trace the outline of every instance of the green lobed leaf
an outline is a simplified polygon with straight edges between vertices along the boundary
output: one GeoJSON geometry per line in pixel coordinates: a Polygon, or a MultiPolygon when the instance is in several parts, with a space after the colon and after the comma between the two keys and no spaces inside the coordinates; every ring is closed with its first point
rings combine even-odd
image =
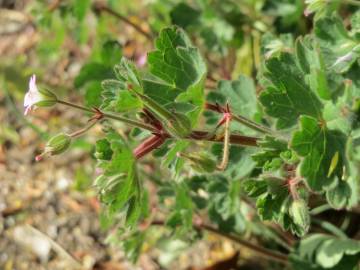
{"type": "Polygon", "coordinates": [[[269,136],[265,136],[263,139],[259,140],[258,144],[262,149],[252,155],[252,159],[256,162],[256,167],[262,167],[264,171],[275,171],[280,168],[283,163],[283,159],[281,156],[288,153],[288,149],[287,142],[281,139],[269,136]]]}
{"type": "Polygon", "coordinates": [[[107,137],[97,142],[97,149],[96,156],[101,157],[98,165],[103,172],[95,181],[95,185],[99,191],[101,201],[108,207],[108,214],[110,217],[119,212],[125,211],[126,215],[125,221],[127,226],[133,227],[141,215],[142,202],[142,196],[134,158],[131,151],[120,136],[115,131],[111,130],[107,132],[107,137]]]}
{"type": "Polygon", "coordinates": [[[285,204],[288,197],[288,191],[284,188],[281,190],[276,194],[272,194],[268,193],[263,195],[257,199],[256,204],[256,208],[257,206],[258,213],[262,220],[266,220],[275,221],[279,222],[283,217],[284,213],[282,210],[284,204],[285,204]]]}
{"type": "Polygon", "coordinates": [[[302,240],[301,240],[299,245],[298,250],[300,257],[301,257],[305,259],[311,263],[314,263],[316,258],[315,257],[316,252],[321,244],[326,240],[331,239],[331,236],[330,236],[323,234],[312,234],[302,240]]]}
{"type": "Polygon", "coordinates": [[[306,83],[304,79],[304,75],[300,69],[299,69],[294,56],[288,53],[281,53],[279,57],[270,58],[266,63],[266,71],[264,74],[273,85],[268,87],[258,96],[260,101],[264,107],[266,113],[271,116],[277,118],[277,128],[281,129],[290,127],[296,124],[297,120],[300,115],[308,115],[319,119],[321,115],[322,104],[306,83]]]}
{"type": "Polygon", "coordinates": [[[294,133],[290,144],[292,149],[300,156],[304,157],[300,165],[300,173],[305,179],[310,188],[316,191],[320,191],[328,189],[335,185],[337,180],[342,178],[343,168],[346,159],[344,151],[346,140],[346,136],[342,133],[336,130],[328,130],[325,126],[321,126],[320,122],[314,118],[309,116],[302,116],[300,119],[300,130],[294,133]],[[331,170],[334,172],[329,175],[329,170],[331,166],[331,160],[338,151],[339,159],[334,169],[331,170]]]}
{"type": "Polygon", "coordinates": [[[321,99],[325,100],[329,100],[339,93],[343,88],[343,79],[340,75],[336,74],[331,70],[327,69],[324,61],[323,56],[320,52],[319,46],[317,42],[314,37],[310,36],[306,36],[297,39],[295,45],[296,57],[300,67],[304,74],[305,79],[312,91],[318,95],[321,99]]]}
{"type": "Polygon", "coordinates": [[[190,86],[197,83],[202,80],[206,72],[206,66],[199,52],[191,43],[184,31],[176,27],[169,27],[162,30],[155,43],[156,50],[148,54],[148,61],[150,72],[176,88],[186,91],[190,86]]]}
{"type": "Polygon", "coordinates": [[[360,56],[359,45],[359,40],[354,39],[347,31],[344,26],[341,18],[338,15],[334,14],[331,16],[323,17],[315,22],[314,32],[319,43],[326,63],[328,67],[338,72],[342,73],[348,71],[349,69],[355,62],[360,56]]]}
{"type": "MultiPolygon", "coordinates": [[[[192,46],[190,40],[184,31],[177,27],[174,26],[163,29],[155,42],[156,50],[149,53],[148,56],[148,60],[149,70],[151,74],[159,78],[173,88],[178,89],[181,93],[178,98],[178,101],[188,102],[196,106],[196,110],[190,113],[193,125],[194,125],[202,109],[202,106],[204,102],[204,82],[206,74],[206,65],[200,54],[198,49],[192,46]]],[[[162,94],[159,90],[156,96],[161,98],[162,94]]]]}
{"type": "Polygon", "coordinates": [[[96,144],[95,157],[100,160],[110,160],[113,154],[113,151],[109,142],[107,139],[101,139],[96,142],[96,144]]]}
{"type": "Polygon", "coordinates": [[[348,205],[348,202],[351,195],[351,189],[348,183],[342,180],[340,180],[338,184],[335,188],[331,189],[326,192],[326,198],[328,202],[333,208],[338,209],[344,208],[344,207],[348,205]]]}
{"type": "Polygon", "coordinates": [[[268,188],[268,184],[264,181],[260,180],[250,179],[243,182],[243,188],[247,195],[251,197],[257,197],[267,192],[268,188]]]}
{"type": "Polygon", "coordinates": [[[340,262],[344,255],[354,255],[360,252],[360,242],[355,240],[347,239],[330,239],[324,241],[318,248],[316,255],[316,262],[321,266],[325,268],[330,268],[336,266],[340,262]]]}

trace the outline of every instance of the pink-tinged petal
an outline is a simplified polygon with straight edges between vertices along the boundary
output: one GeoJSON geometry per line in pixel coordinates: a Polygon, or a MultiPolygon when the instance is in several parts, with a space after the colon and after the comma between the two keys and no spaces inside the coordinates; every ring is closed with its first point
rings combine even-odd
{"type": "Polygon", "coordinates": [[[28,106],[25,108],[24,115],[27,115],[30,110],[31,112],[31,108],[32,107],[28,106]]]}
{"type": "Polygon", "coordinates": [[[36,108],[35,105],[37,103],[43,100],[43,98],[36,85],[36,76],[34,75],[32,75],[29,81],[29,89],[27,93],[25,94],[24,99],[24,104],[25,110],[24,115],[27,115],[31,110],[36,108]]]}
{"type": "Polygon", "coordinates": [[[29,82],[29,91],[33,92],[37,92],[36,81],[36,76],[34,75],[32,75],[29,82]]]}
{"type": "Polygon", "coordinates": [[[30,94],[27,92],[24,97],[24,107],[25,107],[29,106],[30,102],[30,94]]]}

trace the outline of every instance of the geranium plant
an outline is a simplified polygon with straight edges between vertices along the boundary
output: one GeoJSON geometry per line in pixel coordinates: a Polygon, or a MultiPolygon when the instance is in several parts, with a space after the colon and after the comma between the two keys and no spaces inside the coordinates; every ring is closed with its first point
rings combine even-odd
{"type": "MultiPolygon", "coordinates": [[[[274,263],[271,267],[278,269],[357,269],[360,256],[360,238],[352,239],[345,226],[331,224],[321,215],[327,211],[339,214],[339,219],[345,219],[350,211],[359,210],[360,147],[360,12],[354,12],[349,23],[333,11],[342,3],[334,1],[304,1],[308,4],[306,15],[315,14],[312,32],[295,40],[284,35],[277,37],[267,33],[262,35],[260,64],[253,79],[244,75],[231,79],[225,71],[224,79],[219,79],[214,87],[209,87],[205,82],[214,80],[208,72],[208,63],[183,29],[177,26],[165,27],[154,40],[155,49],[147,54],[147,68],[138,68],[133,62],[123,57],[114,67],[113,72],[101,84],[101,105],[82,106],[57,97],[51,92],[35,85],[35,75],[30,80],[29,91],[25,97],[25,114],[35,107],[63,105],[89,113],[89,124],[72,134],[60,134],[51,139],[37,161],[48,154],[53,155],[62,153],[70,146],[72,138],[83,134],[93,126],[98,124],[103,126],[104,137],[97,140],[94,154],[100,174],[94,181],[102,206],[101,220],[104,226],[117,228],[111,237],[121,244],[131,259],[136,260],[144,242],[154,226],[166,226],[172,237],[195,241],[206,231],[222,235],[250,249],[274,263]],[[251,241],[250,234],[264,239],[261,245],[251,241]]],[[[89,64],[83,68],[75,81],[75,85],[82,87],[92,68],[89,64]]],[[[183,4],[172,11],[173,18],[184,8],[189,12],[196,12],[183,4]]],[[[106,50],[116,52],[114,44],[106,43],[106,50]]],[[[354,0],[345,2],[354,5],[360,3],[354,0]]]]}

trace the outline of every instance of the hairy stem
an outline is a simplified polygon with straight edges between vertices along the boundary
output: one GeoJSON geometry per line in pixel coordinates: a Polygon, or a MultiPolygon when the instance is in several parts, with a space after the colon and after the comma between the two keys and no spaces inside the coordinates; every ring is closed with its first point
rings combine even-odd
{"type": "Polygon", "coordinates": [[[117,115],[109,113],[98,111],[95,110],[90,108],[75,104],[61,100],[58,100],[57,102],[64,105],[88,112],[95,113],[100,113],[102,117],[117,120],[133,126],[141,128],[153,132],[157,132],[157,130],[153,127],[144,123],[130,119],[117,115]]]}
{"type": "MultiPolygon", "coordinates": [[[[101,117],[117,120],[128,124],[158,134],[159,130],[152,126],[138,121],[133,120],[117,115],[109,113],[99,111],[86,107],[61,100],[56,101],[61,104],[75,108],[81,110],[92,113],[99,113],[103,116],[101,117]]],[[[192,140],[209,141],[223,143],[223,136],[219,137],[214,134],[210,133],[212,132],[195,130],[186,138],[192,140]]],[[[229,140],[231,144],[241,145],[248,146],[258,146],[257,142],[259,139],[255,137],[245,136],[234,134],[229,134],[229,140]]],[[[162,134],[167,138],[171,138],[170,134],[162,134]]]]}
{"type": "Polygon", "coordinates": [[[124,117],[104,112],[103,115],[106,118],[117,120],[128,124],[139,128],[147,130],[153,132],[157,132],[157,130],[153,127],[144,123],[126,118],[124,118],[124,117]]]}
{"type": "Polygon", "coordinates": [[[86,126],[85,127],[70,134],[69,135],[69,136],[74,137],[80,136],[82,135],[93,127],[97,122],[99,121],[95,119],[86,126]]]}
{"type": "MultiPolygon", "coordinates": [[[[287,255],[279,253],[263,247],[259,246],[256,245],[246,240],[240,238],[232,234],[227,234],[218,230],[210,225],[199,223],[201,224],[197,224],[193,223],[193,227],[198,230],[205,230],[212,233],[226,238],[251,250],[255,252],[261,256],[270,260],[278,262],[284,264],[288,264],[288,260],[287,255]]],[[[151,224],[152,225],[164,226],[166,222],[159,220],[155,220],[151,222],[151,224]]]]}
{"type": "Polygon", "coordinates": [[[57,100],[57,103],[63,104],[63,105],[75,108],[81,110],[92,113],[94,113],[94,110],[90,108],[83,106],[79,105],[69,102],[61,100],[57,100]]]}

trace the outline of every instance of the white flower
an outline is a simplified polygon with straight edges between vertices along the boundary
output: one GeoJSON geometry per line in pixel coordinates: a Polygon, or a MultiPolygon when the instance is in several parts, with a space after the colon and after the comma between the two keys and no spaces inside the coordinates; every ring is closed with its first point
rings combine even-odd
{"type": "Polygon", "coordinates": [[[29,111],[36,108],[35,104],[43,100],[42,96],[38,89],[36,85],[36,76],[34,75],[32,75],[29,82],[29,89],[24,98],[24,106],[25,108],[24,115],[27,115],[29,111]]]}
{"type": "Polygon", "coordinates": [[[36,84],[36,76],[32,75],[29,82],[29,89],[24,98],[24,106],[25,108],[24,115],[27,115],[29,111],[30,111],[37,108],[37,106],[42,107],[48,107],[53,105],[57,102],[57,98],[55,94],[50,91],[46,90],[39,90],[36,84]]]}

